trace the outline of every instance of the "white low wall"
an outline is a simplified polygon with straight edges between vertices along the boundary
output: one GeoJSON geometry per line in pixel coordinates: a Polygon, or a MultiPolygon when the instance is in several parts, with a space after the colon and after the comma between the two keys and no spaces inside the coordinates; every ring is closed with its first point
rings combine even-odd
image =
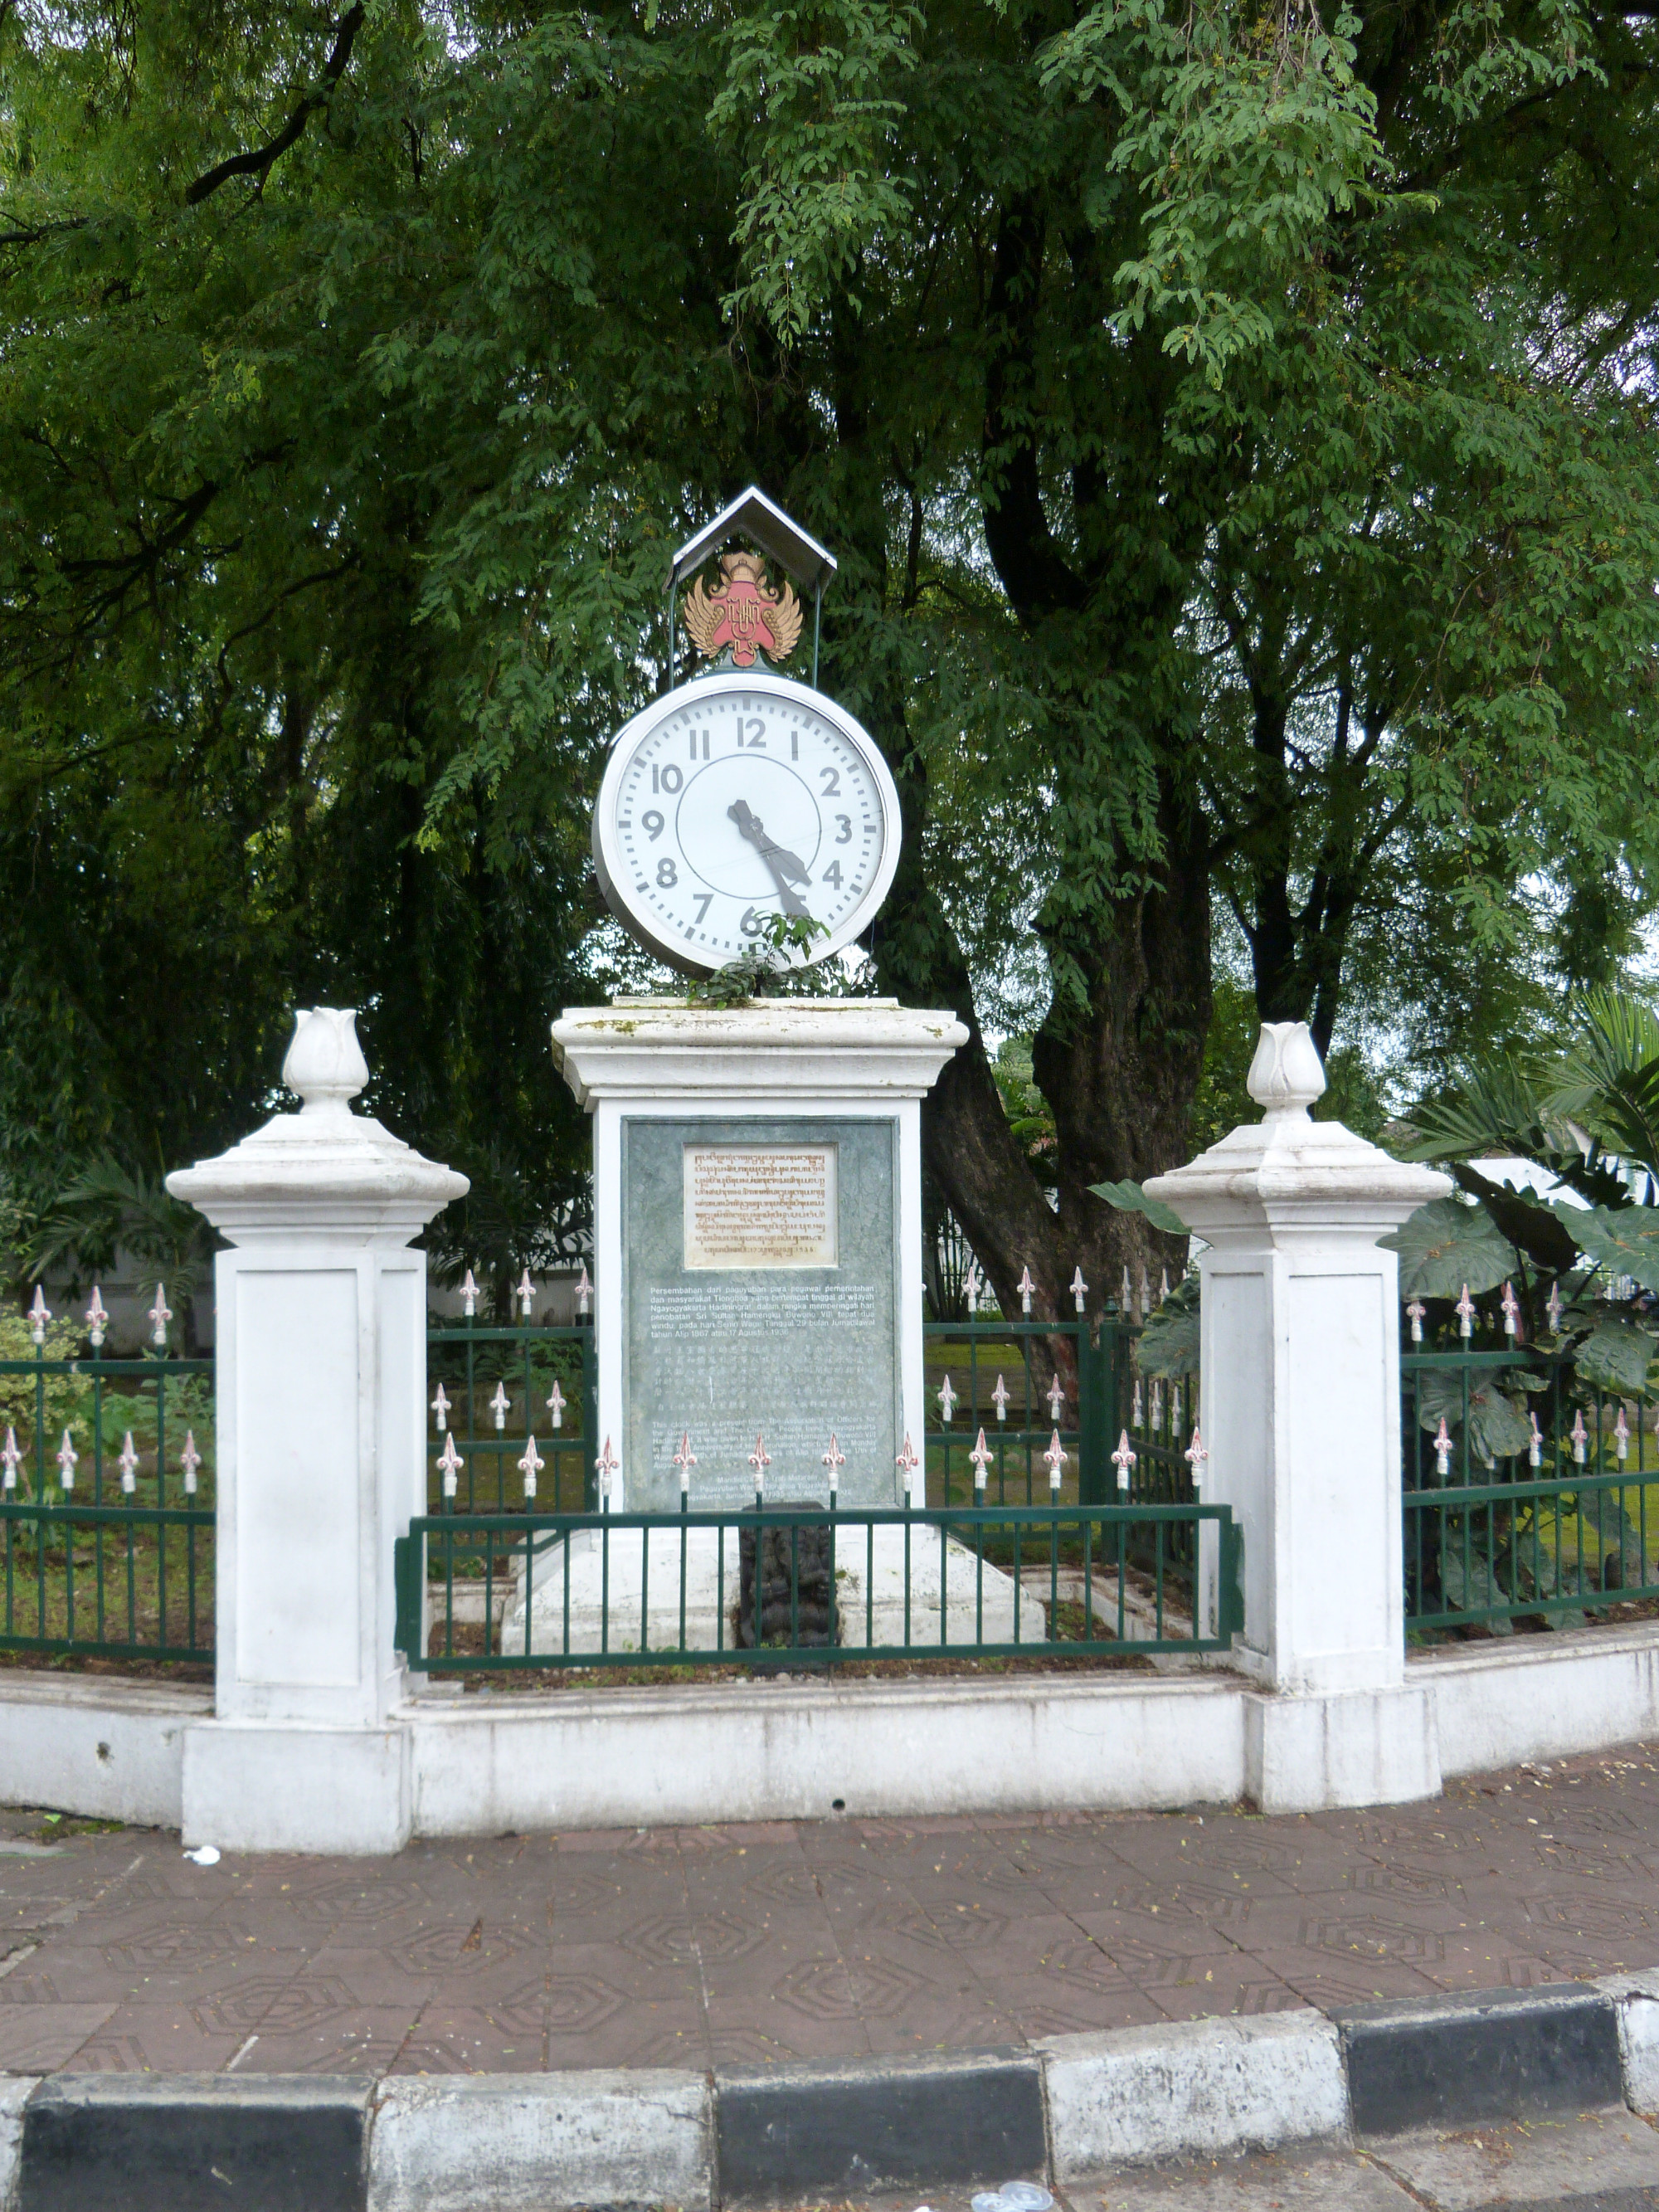
{"type": "MultiPolygon", "coordinates": [[[[517,1827],[574,1828],[779,1819],[1152,1808],[1237,1800],[1247,1788],[1250,1710],[1262,1692],[1238,1676],[1208,1671],[1190,1675],[1024,1676],[847,1683],[783,1679],[521,1696],[509,1692],[417,1698],[393,1725],[408,1734],[415,1833],[457,1836],[517,1827]]],[[[1659,1735],[1659,1622],[1565,1636],[1536,1635],[1440,1650],[1413,1660],[1409,1685],[1432,1692],[1442,1774],[1460,1775],[1659,1735]]],[[[185,1730],[211,1714],[210,1692],[117,1678],[0,1670],[0,1802],[37,1804],[139,1825],[179,1826],[185,1730]]]]}
{"type": "Polygon", "coordinates": [[[1139,1676],[1071,1680],[1038,1674],[996,1680],[947,1680],[841,1684],[781,1680],[479,1699],[422,1706],[414,1722],[414,1819],[416,1833],[453,1835],[520,1826],[574,1827],[806,1818],[1172,1806],[1237,1797],[1243,1776],[1243,1702],[1237,1682],[1208,1674],[1183,1680],[1139,1676]]]}
{"type": "Polygon", "coordinates": [[[211,1691],[110,1677],[0,1669],[0,1802],[53,1808],[140,1826],[176,1826],[179,1822],[184,1735],[188,1723],[211,1716],[211,1691]]]}
{"type": "Polygon", "coordinates": [[[1484,1771],[1526,1760],[1563,1757],[1659,1734],[1659,1622],[1591,1629],[1574,1634],[1536,1633],[1474,1644],[1445,1646],[1421,1656],[1410,1668],[1413,1682],[1428,1682],[1436,1690],[1442,1773],[1449,1776],[1484,1771]]]}

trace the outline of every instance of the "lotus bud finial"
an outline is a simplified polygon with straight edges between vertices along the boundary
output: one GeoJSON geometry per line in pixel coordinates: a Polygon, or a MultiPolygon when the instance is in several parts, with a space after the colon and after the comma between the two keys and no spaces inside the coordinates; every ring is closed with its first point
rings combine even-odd
{"type": "Polygon", "coordinates": [[[368,1083],[368,1069],[355,1027],[358,1010],[319,1007],[295,1011],[295,1030],[283,1066],[283,1081],[301,1098],[303,1112],[338,1115],[349,1113],[349,1103],[368,1083]]]}

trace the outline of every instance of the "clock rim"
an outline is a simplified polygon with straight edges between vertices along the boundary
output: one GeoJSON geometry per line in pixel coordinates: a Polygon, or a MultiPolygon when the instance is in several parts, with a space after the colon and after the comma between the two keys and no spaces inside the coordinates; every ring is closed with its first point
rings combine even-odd
{"type": "Polygon", "coordinates": [[[732,670],[692,678],[638,710],[614,738],[593,812],[591,839],[598,880],[610,910],[645,951],[682,974],[713,974],[726,963],[667,943],[639,914],[622,885],[623,866],[615,829],[622,771],[641,735],[670,716],[688,699],[703,700],[737,694],[771,694],[819,713],[860,753],[876,785],[883,813],[882,857],[868,890],[827,939],[817,939],[810,957],[791,963],[801,969],[821,964],[854,940],[881,909],[897,870],[901,835],[900,805],[891,773],[880,750],[850,711],[819,690],[772,670],[732,670]]]}

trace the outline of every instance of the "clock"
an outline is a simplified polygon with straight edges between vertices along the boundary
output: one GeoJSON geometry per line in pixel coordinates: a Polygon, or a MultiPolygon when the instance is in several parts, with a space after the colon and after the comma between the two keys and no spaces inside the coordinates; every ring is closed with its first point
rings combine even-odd
{"type": "Polygon", "coordinates": [[[804,961],[819,961],[855,939],[877,913],[892,883],[900,847],[899,802],[890,774],[876,744],[849,713],[817,690],[760,665],[699,677],[641,711],[619,734],[606,768],[593,820],[592,845],[600,884],[612,911],[645,948],[682,970],[713,970],[753,948],[770,915],[811,915],[829,933],[814,939],[804,961]]]}

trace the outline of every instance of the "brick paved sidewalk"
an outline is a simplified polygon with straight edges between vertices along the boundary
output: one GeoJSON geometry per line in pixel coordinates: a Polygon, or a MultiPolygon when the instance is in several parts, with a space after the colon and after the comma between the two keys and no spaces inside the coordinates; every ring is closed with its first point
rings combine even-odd
{"type": "Polygon", "coordinates": [[[417,1844],[387,1861],[265,1856],[197,1868],[163,1831],[74,1832],[25,1811],[0,1814],[0,2072],[106,2069],[453,2073],[625,2065],[710,2065],[1024,2044],[1038,2036],[1224,2013],[1559,1981],[1659,1963],[1659,1747],[1641,1747],[1450,1784],[1441,1800],[1398,1811],[1264,1819],[1217,1808],[1182,1814],[818,1822],[417,1844]]]}

